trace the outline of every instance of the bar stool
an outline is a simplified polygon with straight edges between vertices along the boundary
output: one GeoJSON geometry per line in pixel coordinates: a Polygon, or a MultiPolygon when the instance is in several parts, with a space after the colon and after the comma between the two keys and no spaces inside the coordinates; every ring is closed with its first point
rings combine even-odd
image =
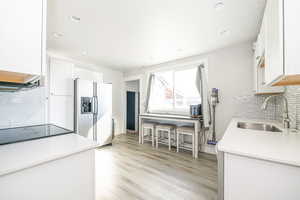
{"type": "Polygon", "coordinates": [[[193,127],[183,126],[182,127],[178,127],[176,128],[177,136],[177,152],[179,152],[180,146],[180,135],[187,135],[192,136],[192,154],[194,158],[195,150],[195,131],[193,127]]]}
{"type": "Polygon", "coordinates": [[[142,123],[142,144],[144,144],[145,137],[144,139],[145,133],[145,129],[149,131],[149,137],[150,135],[152,139],[150,140],[145,139],[148,141],[152,141],[152,146],[154,147],[155,138],[154,140],[155,132],[156,123],[148,122],[144,122],[146,123],[142,123]]]}
{"type": "MultiPolygon", "coordinates": [[[[176,135],[176,133],[175,126],[173,125],[161,124],[156,126],[156,148],[158,148],[158,143],[167,144],[168,144],[169,148],[170,151],[171,149],[171,144],[172,146],[171,139],[171,134],[172,132],[176,135]],[[159,141],[159,134],[160,132],[164,132],[168,134],[168,142],[159,141]]],[[[175,139],[176,137],[175,135],[175,139]]]]}

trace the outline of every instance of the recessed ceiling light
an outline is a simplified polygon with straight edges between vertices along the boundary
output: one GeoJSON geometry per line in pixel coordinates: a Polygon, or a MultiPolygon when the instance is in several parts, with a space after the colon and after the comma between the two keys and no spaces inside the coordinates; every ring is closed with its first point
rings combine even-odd
{"type": "Polygon", "coordinates": [[[214,6],[214,7],[217,11],[223,9],[225,5],[224,4],[222,1],[217,1],[214,6]]]}
{"type": "Polygon", "coordinates": [[[230,32],[228,31],[230,30],[222,30],[220,33],[221,36],[228,36],[230,32]]]}
{"type": "Polygon", "coordinates": [[[56,32],[55,31],[52,35],[54,36],[52,37],[59,38],[63,36],[63,34],[56,32]]]}
{"type": "Polygon", "coordinates": [[[81,18],[77,16],[70,16],[70,20],[76,22],[80,22],[81,18]]]}

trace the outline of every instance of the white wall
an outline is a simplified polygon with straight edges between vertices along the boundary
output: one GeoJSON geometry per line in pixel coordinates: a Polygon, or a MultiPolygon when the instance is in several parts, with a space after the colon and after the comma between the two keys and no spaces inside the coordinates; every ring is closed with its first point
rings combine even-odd
{"type": "Polygon", "coordinates": [[[125,86],[126,91],[139,92],[139,82],[138,80],[134,80],[132,81],[126,81],[125,86]]]}
{"type": "Polygon", "coordinates": [[[112,106],[113,104],[112,113],[113,117],[115,120],[115,135],[124,133],[123,125],[124,123],[123,105],[124,101],[123,102],[124,95],[123,90],[124,92],[123,76],[123,72],[122,72],[105,67],[96,65],[90,63],[86,63],[76,60],[57,54],[56,53],[51,51],[52,52],[48,52],[48,56],[65,60],[74,63],[75,66],[78,67],[95,71],[100,72],[102,75],[104,84],[105,83],[112,83],[112,93],[113,99],[112,106]]]}
{"type": "MultiPolygon", "coordinates": [[[[127,79],[137,76],[143,76],[142,81],[144,86],[141,92],[141,97],[142,105],[144,105],[149,72],[157,70],[172,68],[173,66],[177,66],[187,62],[207,62],[208,66],[208,76],[209,88],[215,87],[220,89],[220,103],[217,107],[216,127],[217,137],[221,138],[224,133],[226,128],[232,117],[239,114],[241,112],[245,112],[244,110],[243,97],[253,96],[252,88],[253,86],[253,80],[252,59],[253,55],[251,42],[247,42],[240,44],[205,54],[191,57],[166,63],[136,70],[130,71],[124,74],[124,78],[127,79]]],[[[143,106],[140,111],[143,112],[143,106]]]]}

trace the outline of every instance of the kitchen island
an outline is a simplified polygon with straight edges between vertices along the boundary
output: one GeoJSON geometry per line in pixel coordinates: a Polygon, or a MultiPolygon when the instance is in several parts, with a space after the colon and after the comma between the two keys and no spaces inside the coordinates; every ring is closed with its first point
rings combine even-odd
{"type": "Polygon", "coordinates": [[[95,156],[94,149],[99,145],[95,142],[87,139],[74,133],[64,135],[35,140],[23,142],[4,145],[0,145],[0,199],[11,200],[29,199],[32,200],[64,200],[68,199],[77,200],[95,200],[95,156]]]}

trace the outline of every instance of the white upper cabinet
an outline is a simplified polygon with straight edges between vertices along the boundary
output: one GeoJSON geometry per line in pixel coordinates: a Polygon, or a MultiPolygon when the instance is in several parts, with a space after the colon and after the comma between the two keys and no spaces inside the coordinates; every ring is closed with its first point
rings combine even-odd
{"type": "Polygon", "coordinates": [[[284,30],[285,60],[285,75],[299,75],[300,77],[300,61],[299,57],[300,47],[300,42],[299,38],[300,32],[299,22],[300,16],[300,2],[298,1],[285,0],[284,3],[284,9],[285,7],[284,16],[284,30]]]}
{"type": "MultiPolygon", "coordinates": [[[[271,79],[266,75],[270,75],[270,71],[272,74],[273,72],[270,66],[274,64],[282,69],[282,65],[278,64],[278,60],[282,59],[283,56],[277,57],[279,56],[275,56],[278,51],[278,47],[276,47],[269,41],[274,39],[275,34],[270,32],[271,28],[270,27],[270,21],[273,27],[275,26],[270,15],[269,11],[275,9],[270,7],[275,5],[267,5],[263,18],[259,34],[256,42],[254,46],[255,50],[254,55],[254,88],[255,94],[265,94],[284,93],[284,88],[279,86],[273,87],[267,85],[268,79],[271,79]],[[267,36],[272,33],[271,37],[267,36]],[[270,61],[275,62],[271,63],[270,61]],[[270,58],[275,57],[276,58],[270,58]]],[[[271,3],[273,3],[277,0],[275,0],[271,3]]]]}
{"type": "Polygon", "coordinates": [[[103,77],[102,73],[95,71],[94,71],[87,69],[83,69],[85,68],[75,66],[74,71],[74,78],[78,78],[84,80],[89,80],[101,83],[103,83],[103,77]]]}
{"type": "Polygon", "coordinates": [[[283,0],[268,0],[265,11],[266,20],[265,27],[266,34],[265,63],[265,79],[266,83],[269,83],[276,79],[280,78],[284,71],[283,66],[284,65],[283,60],[283,17],[282,13],[283,5],[283,0]]]}
{"type": "Polygon", "coordinates": [[[74,64],[70,62],[58,59],[51,58],[50,61],[49,72],[50,92],[51,95],[64,96],[73,96],[74,92],[74,64]]]}
{"type": "Polygon", "coordinates": [[[266,42],[265,53],[265,63],[266,67],[265,76],[266,84],[274,86],[291,85],[295,85],[300,84],[300,62],[298,56],[300,48],[300,42],[299,38],[300,32],[299,24],[300,10],[300,1],[282,0],[268,0],[267,3],[265,13],[266,19],[265,28],[266,32],[265,37],[266,42]]]}
{"type": "Polygon", "coordinates": [[[45,35],[46,19],[46,0],[8,0],[1,3],[0,10],[0,70],[30,74],[41,75],[42,67],[45,57],[45,44],[46,39],[45,35]]]}

